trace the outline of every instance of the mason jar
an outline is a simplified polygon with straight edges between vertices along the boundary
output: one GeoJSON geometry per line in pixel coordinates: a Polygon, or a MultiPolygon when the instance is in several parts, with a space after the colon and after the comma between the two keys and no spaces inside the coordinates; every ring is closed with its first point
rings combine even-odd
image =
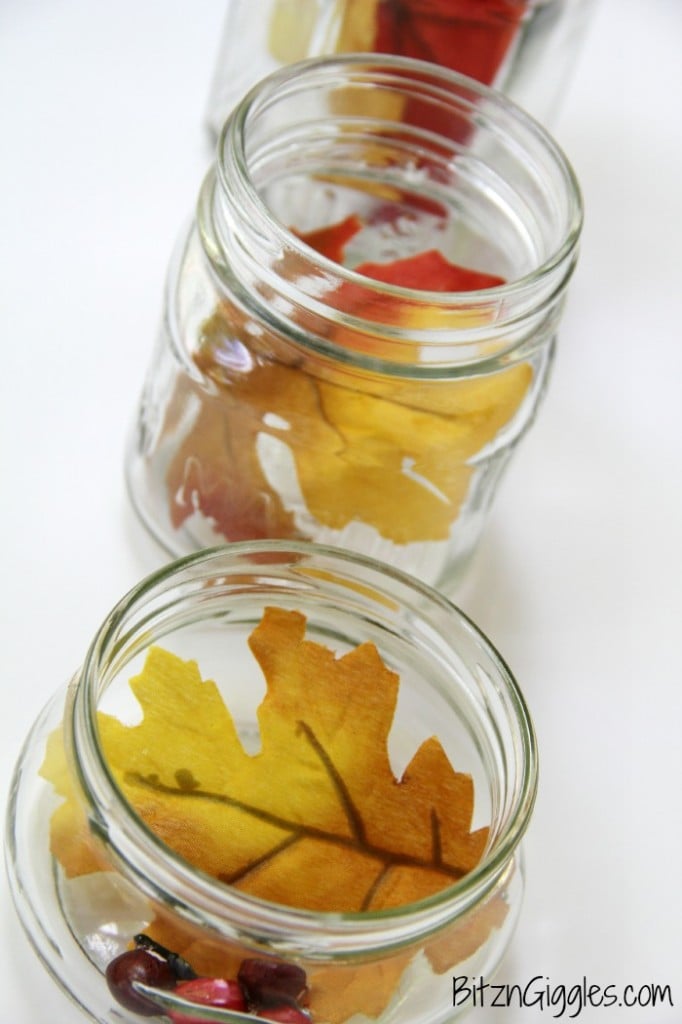
{"type": "Polygon", "coordinates": [[[7,827],[9,879],[19,916],[43,964],[90,1020],[115,1024],[170,1015],[171,1021],[254,1023],[260,1020],[293,1020],[327,1024],[359,1019],[395,1024],[438,1024],[452,1019],[466,1007],[453,997],[453,981],[492,976],[510,940],[521,906],[523,879],[519,843],[529,822],[536,789],[536,746],[527,707],[510,670],[482,633],[444,597],[404,574],[366,558],[304,543],[265,541],[231,545],[185,557],[147,578],[126,595],[103,622],[75,676],[40,715],[22,750],[12,784],[7,827]],[[307,980],[305,1006],[238,1009],[185,996],[187,979],[219,990],[241,977],[245,963],[297,972],[307,980]],[[306,892],[317,884],[309,843],[326,843],[323,866],[335,843],[348,848],[353,878],[379,874],[361,905],[351,910],[342,871],[330,868],[321,906],[306,892]],[[426,897],[385,906],[374,901],[388,874],[379,863],[390,848],[389,872],[439,872],[439,887],[426,897]],[[197,854],[226,858],[237,841],[248,843],[264,824],[285,835],[271,838],[272,850],[229,879],[197,854]],[[134,977],[133,995],[144,999],[142,1016],[120,999],[118,967],[140,951],[173,966],[173,979],[134,977]],[[303,863],[288,861],[281,881],[286,902],[264,897],[252,876],[296,848],[303,863]],[[235,746],[248,768],[266,773],[256,807],[235,797],[235,746]],[[216,812],[245,815],[238,830],[232,821],[222,842],[208,844],[216,812]],[[467,857],[478,846],[475,862],[457,875],[451,850],[454,833],[467,857]],[[386,816],[405,786],[413,794],[408,809],[386,816]],[[287,757],[301,756],[305,774],[292,783],[287,757]],[[348,822],[345,833],[320,824],[335,814],[348,822]],[[370,773],[356,768],[369,756],[380,766],[370,773]],[[406,835],[425,843],[424,855],[410,849],[406,835]],[[451,780],[425,796],[435,777],[451,780]],[[311,812],[294,817],[297,799],[311,812]]]}
{"type": "Polygon", "coordinates": [[[157,539],[175,556],[222,542],[262,538],[303,539],[369,554],[443,589],[456,585],[479,539],[501,474],[534,417],[547,382],[566,288],[576,261],[582,213],[578,187],[566,158],[542,128],[501,95],[453,72],[404,59],[350,56],[289,67],[255,87],[225,124],[216,161],[201,190],[196,217],[181,241],[170,270],[164,315],[127,458],[127,476],[134,506],[157,539]]]}
{"type": "Polygon", "coordinates": [[[560,109],[595,6],[595,0],[227,0],[225,23],[218,49],[206,113],[207,128],[215,139],[232,109],[258,80],[278,68],[308,58],[350,52],[386,53],[426,60],[467,75],[504,92],[545,124],[550,124],[560,109]]]}

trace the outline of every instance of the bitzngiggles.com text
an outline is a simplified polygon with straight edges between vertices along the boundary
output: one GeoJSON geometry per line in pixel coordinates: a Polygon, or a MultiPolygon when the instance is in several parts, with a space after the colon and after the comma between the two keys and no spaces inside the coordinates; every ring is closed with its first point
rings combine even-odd
{"type": "Polygon", "coordinates": [[[467,976],[453,976],[453,1006],[458,1007],[467,1002],[470,1007],[477,1007],[534,1009],[539,1012],[549,1013],[553,1018],[576,1019],[586,1007],[592,1008],[603,1007],[642,1008],[671,1007],[675,1006],[671,985],[653,983],[617,985],[613,984],[601,985],[589,982],[586,977],[576,984],[553,984],[547,976],[537,975],[524,984],[496,984],[467,976]]]}

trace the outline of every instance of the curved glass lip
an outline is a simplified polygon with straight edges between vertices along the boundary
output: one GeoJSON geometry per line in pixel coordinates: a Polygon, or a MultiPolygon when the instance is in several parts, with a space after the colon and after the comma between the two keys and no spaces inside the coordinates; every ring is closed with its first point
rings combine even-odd
{"type": "MultiPolygon", "coordinates": [[[[218,140],[218,178],[226,186],[223,162],[225,148],[229,140],[239,175],[241,196],[248,204],[251,213],[268,222],[268,232],[274,235],[279,245],[293,251],[303,259],[337,275],[340,281],[362,286],[380,294],[437,307],[450,307],[456,302],[471,309],[509,300],[530,290],[564,263],[577,248],[583,224],[584,210],[580,184],[567,155],[542,124],[502,93],[465,75],[422,60],[383,54],[345,54],[334,58],[318,57],[308,59],[275,71],[251,89],[233,111],[224,124],[218,140]],[[313,250],[271,214],[251,181],[245,146],[248,118],[270,99],[280,98],[286,90],[296,91],[326,79],[333,81],[335,75],[361,70],[379,72],[385,80],[407,87],[411,84],[436,88],[440,84],[465,90],[487,101],[485,117],[491,120],[494,109],[510,115],[545,148],[563,177],[567,195],[571,197],[564,241],[543,263],[525,275],[491,288],[449,292],[412,289],[376,281],[343,266],[313,250]]],[[[471,104],[480,119],[480,111],[471,104]]]]}
{"type": "Polygon", "coordinates": [[[380,939],[388,945],[401,945],[437,930],[483,898],[503,873],[528,826],[537,793],[538,755],[534,728],[526,701],[509,667],[485,635],[466,614],[442,594],[408,574],[363,555],[305,541],[260,540],[239,542],[203,549],[170,562],[141,580],[115,605],[98,630],[87,653],[74,693],[70,721],[77,773],[92,812],[91,821],[102,824],[98,834],[122,871],[153,899],[184,912],[190,921],[209,920],[221,935],[220,927],[252,927],[286,936],[290,942],[322,936],[335,942],[329,952],[339,952],[338,942],[346,952],[359,951],[380,939]],[[482,642],[498,670],[513,713],[513,726],[520,745],[523,769],[521,783],[509,821],[489,853],[463,878],[423,900],[380,911],[321,912],[286,906],[242,893],[198,869],[167,846],[136,814],[118,787],[100,748],[97,720],[96,678],[101,657],[106,655],[129,609],[165,584],[171,584],[187,570],[230,557],[236,564],[247,556],[278,555],[282,566],[281,555],[290,553],[292,561],[316,555],[338,562],[341,568],[356,565],[382,576],[455,616],[482,642]],[[155,877],[145,870],[145,863],[153,867],[155,877]],[[106,808],[108,818],[103,820],[100,808],[106,808]],[[112,812],[118,820],[110,830],[112,812]]]}

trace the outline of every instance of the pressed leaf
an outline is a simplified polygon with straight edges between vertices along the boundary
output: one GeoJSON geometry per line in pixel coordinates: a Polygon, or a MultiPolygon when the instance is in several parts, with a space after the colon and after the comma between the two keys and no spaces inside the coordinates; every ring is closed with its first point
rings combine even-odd
{"type": "Polygon", "coordinates": [[[504,283],[504,279],[498,276],[470,269],[451,263],[437,250],[428,250],[423,252],[399,259],[386,264],[364,263],[356,268],[359,273],[382,282],[419,290],[446,292],[472,291],[496,287],[504,283]]]}
{"type": "MultiPolygon", "coordinates": [[[[414,58],[451,69],[489,85],[494,84],[516,42],[522,21],[529,7],[529,0],[342,0],[343,14],[335,47],[336,52],[374,52],[414,58]]],[[[398,90],[375,89],[369,99],[372,115],[420,125],[453,140],[465,140],[470,133],[470,118],[442,104],[424,103],[414,95],[402,96],[398,90]]]]}
{"type": "MultiPolygon", "coordinates": [[[[202,406],[192,429],[178,447],[166,473],[172,520],[177,527],[198,508],[231,541],[252,537],[298,537],[303,531],[292,514],[292,505],[302,505],[315,522],[339,531],[354,520],[373,526],[380,535],[396,543],[446,539],[468,492],[472,469],[468,461],[510,420],[523,400],[532,376],[527,363],[479,380],[426,385],[399,381],[375,385],[386,394],[372,394],[320,379],[302,369],[278,363],[256,365],[248,375],[235,376],[216,397],[197,390],[202,406]],[[261,459],[281,465],[283,478],[266,476],[261,459]]],[[[218,365],[216,373],[225,382],[224,369],[218,365]]]]}
{"type": "Polygon", "coordinates": [[[376,35],[370,48],[376,52],[391,53],[426,60],[455,70],[490,85],[513,42],[529,0],[414,0],[382,0],[377,9],[376,35]]]}
{"type": "Polygon", "coordinates": [[[426,741],[418,750],[398,785],[391,769],[386,746],[398,690],[398,678],[384,666],[374,646],[366,643],[339,658],[329,649],[304,639],[305,618],[298,614],[269,608],[249,643],[267,681],[267,693],[257,713],[262,750],[253,756],[241,747],[232,719],[213,683],[201,681],[196,665],[154,647],[150,652],[143,672],[130,684],[145,713],[142,722],[132,728],[103,715],[100,722],[104,751],[128,799],[166,843],[205,871],[263,899],[318,910],[381,909],[423,897],[462,877],[475,865],[485,846],[487,830],[469,833],[474,796],[470,777],[453,771],[437,740],[426,741]]]}
{"type": "Polygon", "coordinates": [[[75,877],[106,869],[106,864],[92,839],[85,813],[77,795],[77,784],[64,745],[62,730],[55,730],[48,738],[45,757],[39,773],[52,784],[55,792],[64,799],[53,813],[50,822],[50,848],[52,855],[58,859],[68,877],[75,877]]]}
{"type": "MultiPolygon", "coordinates": [[[[314,970],[309,977],[311,1000],[317,1018],[330,1024],[341,1024],[355,1013],[371,1017],[379,1016],[394,996],[402,975],[411,962],[415,952],[402,950],[377,962],[330,966],[314,970]]],[[[494,931],[503,925],[509,908],[501,894],[495,894],[487,901],[445,929],[425,944],[423,951],[435,974],[444,974],[475,954],[494,931]]]]}
{"type": "MultiPolygon", "coordinates": [[[[129,682],[142,710],[142,721],[131,726],[100,712],[98,719],[102,747],[111,771],[127,800],[146,824],[176,853],[218,879],[258,898],[322,912],[382,910],[422,900],[459,880],[475,867],[486,848],[488,829],[471,830],[474,796],[472,777],[453,768],[437,737],[429,738],[418,747],[401,777],[396,779],[387,749],[399,690],[399,677],[384,664],[374,644],[364,643],[342,655],[305,637],[306,619],[298,612],[269,607],[248,641],[266,680],[266,693],[257,711],[261,747],[256,754],[245,751],[235,724],[215,683],[202,679],[197,664],[156,647],[149,649],[142,672],[129,682]]],[[[410,949],[385,959],[378,974],[376,965],[315,969],[311,976],[311,1007],[321,1020],[340,1021],[360,1010],[371,1015],[382,1011],[414,951],[410,949]]],[[[58,737],[51,738],[42,772],[65,799],[51,820],[52,850],[70,877],[105,868],[93,854],[58,737]]],[[[183,955],[202,975],[234,975],[241,952],[161,915],[149,929],[157,941],[183,955]]],[[[491,915],[484,905],[478,923],[459,923],[429,941],[425,950],[435,970],[443,972],[482,944],[507,911],[503,904],[491,915]]]]}
{"type": "Polygon", "coordinates": [[[315,35],[317,18],[319,13],[317,0],[274,0],[268,23],[267,39],[268,51],[275,60],[283,64],[287,64],[302,60],[310,55],[309,48],[315,35]]]}
{"type": "Polygon", "coordinates": [[[336,46],[337,52],[368,51],[412,57],[450,68],[491,85],[515,39],[521,21],[528,7],[528,0],[344,0],[343,17],[336,46]]]}
{"type": "MultiPolygon", "coordinates": [[[[523,364],[489,376],[458,381],[424,382],[365,374],[359,384],[342,368],[335,377],[318,366],[314,354],[300,355],[297,362],[285,342],[270,331],[261,339],[249,338],[244,311],[225,303],[204,326],[195,359],[203,374],[219,387],[217,392],[188,380],[180,381],[166,429],[173,431],[181,404],[196,409],[189,428],[174,450],[166,475],[172,525],[179,528],[198,509],[228,541],[264,537],[294,538],[306,535],[315,524],[341,531],[354,520],[372,527],[384,538],[398,544],[447,539],[469,490],[472,473],[471,459],[512,419],[525,397],[532,378],[531,366],[523,364]]],[[[360,264],[358,271],[368,277],[409,288],[462,292],[497,286],[502,278],[452,264],[434,249],[384,264],[360,264]]],[[[429,322],[429,311],[393,297],[375,295],[356,284],[344,284],[326,299],[333,305],[362,317],[403,326],[405,358],[418,359],[418,345],[409,341],[409,328],[420,329],[429,322]]],[[[362,228],[362,221],[354,216],[301,237],[320,253],[337,261],[348,240],[362,228]]],[[[333,340],[379,353],[381,344],[375,335],[349,340],[347,328],[335,328],[333,340]]]]}
{"type": "MultiPolygon", "coordinates": [[[[450,311],[443,307],[425,305],[421,297],[416,301],[404,296],[374,292],[358,283],[345,282],[332,294],[327,296],[327,302],[336,308],[380,325],[396,325],[403,329],[401,352],[397,356],[395,348],[390,350],[390,358],[419,363],[419,343],[410,340],[410,332],[426,328],[462,329],[482,325],[486,316],[477,310],[463,307],[450,311]]],[[[418,292],[430,291],[435,293],[470,292],[497,287],[505,283],[501,277],[455,264],[446,259],[440,251],[434,249],[421,252],[385,263],[362,262],[354,270],[367,278],[418,292]]],[[[331,335],[336,342],[346,347],[362,349],[383,356],[381,339],[376,335],[368,334],[360,341],[357,331],[352,333],[347,327],[336,327],[331,335]]]]}
{"type": "Polygon", "coordinates": [[[364,227],[362,220],[356,215],[350,215],[340,222],[305,233],[300,233],[299,236],[310,246],[322,255],[337,263],[343,263],[346,244],[364,227]]]}
{"type": "MultiPolygon", "coordinates": [[[[171,523],[177,529],[198,510],[230,541],[276,537],[296,537],[297,533],[291,512],[286,510],[280,497],[267,481],[258,457],[257,439],[262,427],[262,417],[267,411],[261,403],[252,401],[236,389],[214,396],[188,382],[184,388],[186,401],[198,398],[196,416],[190,430],[176,449],[166,475],[171,523]]],[[[181,397],[177,392],[174,399],[177,405],[181,397]]]]}

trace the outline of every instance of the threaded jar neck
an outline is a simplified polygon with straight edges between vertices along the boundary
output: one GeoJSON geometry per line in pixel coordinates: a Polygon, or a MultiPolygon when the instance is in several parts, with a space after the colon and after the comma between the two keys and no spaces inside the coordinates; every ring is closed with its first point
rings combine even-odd
{"type": "Polygon", "coordinates": [[[406,58],[353,55],[325,61],[313,60],[278,72],[253,89],[227,120],[220,141],[216,168],[207,178],[200,201],[198,223],[206,252],[220,280],[275,329],[334,358],[390,364],[400,372],[437,373],[489,362],[530,345],[540,323],[554,313],[574,267],[582,219],[580,192],[568,160],[542,127],[501,95],[459,74],[406,58]],[[448,261],[503,278],[504,284],[473,291],[420,290],[373,279],[353,269],[369,262],[382,264],[436,248],[448,261]],[[344,267],[314,249],[299,236],[353,215],[361,218],[363,229],[349,244],[344,267]]]}

